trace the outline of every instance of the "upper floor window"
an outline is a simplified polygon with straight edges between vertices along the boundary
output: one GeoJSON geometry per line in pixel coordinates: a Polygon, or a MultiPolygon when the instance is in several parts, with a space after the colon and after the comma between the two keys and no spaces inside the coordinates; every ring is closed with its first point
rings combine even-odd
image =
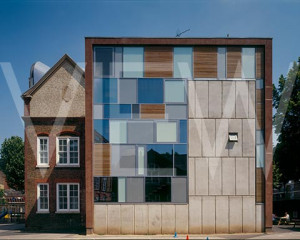
{"type": "Polygon", "coordinates": [[[47,137],[38,137],[37,142],[37,165],[40,166],[48,166],[49,164],[49,138],[47,137]]]}
{"type": "Polygon", "coordinates": [[[47,183],[42,183],[37,185],[37,208],[38,212],[49,212],[49,184],[47,183]]]}
{"type": "Polygon", "coordinates": [[[57,140],[57,165],[64,166],[79,166],[79,137],[58,137],[57,140]]]}
{"type": "Polygon", "coordinates": [[[57,211],[61,211],[66,212],[64,211],[71,212],[79,212],[79,184],[77,183],[58,183],[57,186],[57,211]]]}

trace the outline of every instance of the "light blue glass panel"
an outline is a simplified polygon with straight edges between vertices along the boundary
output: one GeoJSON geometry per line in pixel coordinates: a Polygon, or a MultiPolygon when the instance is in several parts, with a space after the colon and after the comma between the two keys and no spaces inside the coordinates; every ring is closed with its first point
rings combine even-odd
{"type": "Polygon", "coordinates": [[[174,50],[174,77],[177,78],[183,78],[192,79],[193,66],[192,62],[193,54],[193,48],[189,47],[175,47],[174,50]]]}
{"type": "Polygon", "coordinates": [[[163,103],[163,79],[157,78],[142,78],[138,79],[138,99],[139,103],[163,103]]]}
{"type": "Polygon", "coordinates": [[[264,131],[258,130],[256,132],[256,144],[264,144],[264,131]]]}
{"type": "Polygon", "coordinates": [[[264,154],[264,145],[257,145],[256,148],[256,167],[259,168],[263,168],[264,166],[265,159],[264,154]]]}
{"type": "Polygon", "coordinates": [[[242,48],[242,76],[243,78],[247,78],[254,79],[255,77],[255,48],[242,48]]]}
{"type": "Polygon", "coordinates": [[[110,121],[109,128],[109,135],[110,143],[127,143],[127,122],[125,121],[110,121]]]}
{"type": "Polygon", "coordinates": [[[144,49],[141,47],[124,47],[123,50],[123,77],[143,77],[143,72],[144,56],[144,49]]]}
{"type": "Polygon", "coordinates": [[[181,80],[166,80],[165,83],[165,102],[170,103],[184,103],[185,101],[186,90],[185,87],[185,81],[181,80]]]}
{"type": "Polygon", "coordinates": [[[94,119],[103,119],[103,105],[94,105],[93,113],[94,119]]]}
{"type": "Polygon", "coordinates": [[[219,79],[223,79],[226,78],[226,48],[222,47],[224,48],[218,48],[217,66],[218,76],[219,79]]]}
{"type": "Polygon", "coordinates": [[[264,87],[264,80],[263,79],[259,79],[257,80],[256,81],[256,89],[263,89],[264,87]]]}
{"type": "Polygon", "coordinates": [[[129,104],[111,104],[107,105],[104,105],[104,118],[115,119],[130,119],[131,117],[131,105],[129,104]]]}
{"type": "Polygon", "coordinates": [[[118,101],[118,82],[116,78],[105,78],[101,79],[94,79],[94,104],[105,103],[117,103],[118,101]]]}

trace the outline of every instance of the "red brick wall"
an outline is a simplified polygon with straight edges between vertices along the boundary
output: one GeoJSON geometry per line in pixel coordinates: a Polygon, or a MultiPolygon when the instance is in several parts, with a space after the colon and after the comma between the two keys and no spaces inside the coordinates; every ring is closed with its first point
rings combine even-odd
{"type": "Polygon", "coordinates": [[[85,228],[85,217],[86,213],[85,206],[85,143],[84,118],[67,118],[64,123],[64,119],[44,118],[30,118],[24,118],[25,122],[25,200],[25,209],[26,227],[30,229],[34,229],[38,230],[43,229],[49,229],[58,230],[62,228],[70,228],[74,229],[81,228],[85,228]],[[70,136],[68,135],[78,136],[80,139],[80,167],[56,167],[56,137],[62,134],[70,136]],[[73,182],[80,183],[80,213],[64,214],[60,213],[56,213],[56,183],[60,182],[73,182]],[[37,136],[40,134],[49,136],[49,168],[37,168],[37,136]],[[37,213],[37,183],[42,183],[45,182],[49,183],[49,214],[44,214],[37,213]]]}

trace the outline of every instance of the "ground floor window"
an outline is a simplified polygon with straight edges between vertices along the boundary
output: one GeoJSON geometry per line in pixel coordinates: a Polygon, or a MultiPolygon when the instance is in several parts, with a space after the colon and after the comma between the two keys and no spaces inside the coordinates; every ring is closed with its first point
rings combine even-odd
{"type": "Polygon", "coordinates": [[[77,183],[58,183],[57,186],[57,211],[68,212],[79,212],[79,184],[77,183]]]}
{"type": "Polygon", "coordinates": [[[37,185],[37,208],[38,212],[48,212],[49,210],[49,184],[47,183],[41,183],[37,185]]]}

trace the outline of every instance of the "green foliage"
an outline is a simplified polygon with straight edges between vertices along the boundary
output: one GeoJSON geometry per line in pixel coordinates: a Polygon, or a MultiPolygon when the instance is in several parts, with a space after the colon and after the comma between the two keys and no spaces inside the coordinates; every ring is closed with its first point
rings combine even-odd
{"type": "Polygon", "coordinates": [[[279,168],[278,165],[279,164],[273,163],[273,187],[278,189],[281,185],[280,182],[281,184],[282,173],[281,173],[279,168]]]}
{"type": "Polygon", "coordinates": [[[5,204],[6,201],[5,200],[4,190],[2,189],[0,189],[0,204],[5,204]]]}
{"type": "Polygon", "coordinates": [[[22,138],[21,138],[17,136],[14,136],[8,139],[5,139],[1,146],[0,153],[0,169],[2,170],[6,177],[7,183],[9,187],[19,191],[24,191],[24,144],[22,138]]]}
{"type": "Polygon", "coordinates": [[[299,162],[300,150],[300,78],[299,63],[294,62],[293,66],[285,78],[282,74],[279,79],[279,83],[277,89],[273,84],[273,107],[277,110],[273,120],[273,124],[275,128],[275,133],[278,134],[278,142],[275,148],[274,155],[274,162],[282,174],[282,179],[285,183],[289,180],[298,180],[300,177],[300,166],[299,162]]]}

